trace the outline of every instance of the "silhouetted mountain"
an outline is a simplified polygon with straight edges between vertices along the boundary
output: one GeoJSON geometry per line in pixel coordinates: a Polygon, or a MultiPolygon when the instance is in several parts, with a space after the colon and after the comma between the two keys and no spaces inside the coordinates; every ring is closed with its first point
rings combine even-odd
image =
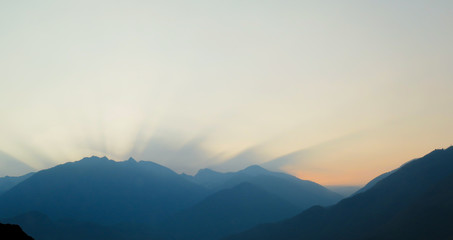
{"type": "Polygon", "coordinates": [[[175,239],[183,239],[212,240],[245,230],[260,223],[272,222],[292,216],[298,213],[299,209],[288,202],[249,183],[242,183],[232,188],[222,190],[208,197],[194,206],[177,214],[171,221],[167,223],[167,228],[172,234],[175,239]]]}
{"type": "Polygon", "coordinates": [[[397,171],[399,169],[394,169],[394,170],[384,173],[380,175],[373,179],[362,188],[355,192],[353,195],[364,192],[368,190],[374,186],[377,183],[383,179],[389,176],[393,173],[397,171]]]}
{"type": "Polygon", "coordinates": [[[232,236],[226,239],[245,240],[258,239],[262,240],[273,239],[285,240],[294,239],[350,239],[451,239],[453,235],[451,220],[452,207],[451,200],[451,192],[453,169],[453,146],[445,150],[436,150],[422,158],[414,160],[402,166],[393,173],[382,179],[368,190],[341,201],[336,205],[326,208],[317,206],[309,209],[295,217],[278,223],[261,225],[242,233],[232,236]],[[419,228],[411,231],[415,227],[419,228]],[[440,235],[430,235],[436,233],[440,235]]]}
{"type": "Polygon", "coordinates": [[[55,219],[74,219],[84,221],[109,224],[124,222],[151,222],[160,221],[168,216],[173,214],[196,203],[207,195],[207,190],[200,186],[187,180],[169,169],[155,163],[142,161],[138,162],[132,159],[122,162],[117,162],[104,158],[93,157],[74,162],[64,164],[45,170],[39,171],[0,196],[0,216],[9,217],[30,211],[37,211],[42,212],[55,219]]]}
{"type": "Polygon", "coordinates": [[[0,195],[13,187],[21,182],[25,180],[34,174],[35,173],[29,173],[22,176],[12,177],[8,176],[2,177],[0,179],[0,195]]]}
{"type": "Polygon", "coordinates": [[[212,169],[200,169],[196,175],[192,177],[193,181],[194,181],[210,189],[213,189],[218,190],[220,186],[233,177],[236,173],[234,172],[223,173],[211,170],[212,169]]]}
{"type": "Polygon", "coordinates": [[[156,230],[148,226],[132,225],[103,226],[96,224],[76,221],[74,220],[66,220],[54,221],[44,214],[37,212],[30,212],[8,219],[3,219],[2,222],[12,223],[21,225],[25,231],[31,235],[36,240],[89,240],[97,240],[101,239],[116,240],[140,240],[144,239],[163,240],[167,239],[156,230]]]}
{"type": "Polygon", "coordinates": [[[20,226],[11,224],[4,224],[0,223],[0,231],[1,239],[9,240],[7,239],[16,240],[33,240],[33,238],[32,238],[25,233],[21,228],[20,226]]]}
{"type": "Polygon", "coordinates": [[[315,205],[331,205],[342,199],[342,196],[327,189],[319,184],[309,181],[300,179],[285,173],[269,171],[257,165],[253,165],[237,172],[221,173],[208,169],[200,170],[193,178],[196,182],[213,190],[220,190],[230,188],[242,183],[247,182],[256,186],[289,202],[302,210],[315,205]]]}
{"type": "Polygon", "coordinates": [[[453,180],[453,174],[434,186],[407,208],[399,212],[395,217],[374,233],[367,239],[371,240],[386,239],[388,240],[409,239],[453,239],[453,180]]]}
{"type": "Polygon", "coordinates": [[[228,185],[233,185],[239,182],[252,177],[265,175],[268,176],[273,176],[291,180],[296,179],[300,180],[300,179],[285,173],[269,171],[257,165],[252,165],[237,172],[231,172],[223,173],[211,170],[212,169],[203,169],[199,170],[197,174],[193,178],[196,182],[202,185],[211,189],[219,189],[232,187],[228,185]]]}

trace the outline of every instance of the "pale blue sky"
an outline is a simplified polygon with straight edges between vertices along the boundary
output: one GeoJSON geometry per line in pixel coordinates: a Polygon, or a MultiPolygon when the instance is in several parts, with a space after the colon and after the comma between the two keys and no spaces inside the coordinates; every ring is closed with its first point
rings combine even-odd
{"type": "Polygon", "coordinates": [[[327,184],[362,184],[378,174],[396,167],[435,148],[447,147],[453,143],[453,67],[453,1],[122,1],[15,1],[0,2],[0,151],[36,169],[40,169],[91,155],[106,155],[119,161],[130,156],[163,164],[176,170],[192,173],[200,168],[211,167],[221,170],[235,170],[246,165],[284,158],[284,162],[273,166],[301,177],[327,184]]]}

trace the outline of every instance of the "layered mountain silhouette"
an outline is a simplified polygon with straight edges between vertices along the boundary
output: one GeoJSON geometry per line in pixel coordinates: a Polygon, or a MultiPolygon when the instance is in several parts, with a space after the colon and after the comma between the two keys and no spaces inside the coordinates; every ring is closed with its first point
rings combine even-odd
{"type": "Polygon", "coordinates": [[[0,195],[5,192],[7,191],[16,185],[25,180],[34,174],[35,173],[29,173],[21,176],[13,177],[8,176],[2,177],[0,179],[0,195]]]}
{"type": "Polygon", "coordinates": [[[376,177],[369,182],[362,188],[356,191],[353,195],[364,192],[368,190],[374,186],[377,183],[383,179],[387,177],[397,171],[399,169],[394,169],[394,170],[384,173],[376,177]]]}
{"type": "Polygon", "coordinates": [[[217,239],[223,236],[243,231],[260,223],[272,222],[293,216],[300,211],[298,208],[285,200],[258,187],[250,183],[242,183],[232,188],[221,190],[201,201],[194,206],[179,213],[170,221],[166,223],[166,228],[172,235],[176,239],[195,239],[202,240],[217,239]]]}
{"type": "Polygon", "coordinates": [[[6,191],[0,195],[0,222],[18,224],[31,236],[37,240],[70,239],[131,239],[182,240],[195,239],[199,240],[236,239],[241,240],[266,239],[353,239],[453,239],[453,209],[453,147],[443,150],[436,150],[421,158],[409,162],[395,170],[377,177],[351,197],[337,202],[341,196],[313,182],[302,180],[284,173],[269,171],[259,166],[254,165],[237,172],[222,173],[207,169],[200,170],[195,176],[178,174],[159,164],[131,159],[123,162],[116,162],[106,158],[92,157],[69,163],[18,178],[0,178],[0,188],[5,181],[6,191]]]}
{"type": "Polygon", "coordinates": [[[4,224],[0,223],[0,234],[3,240],[4,239],[24,240],[33,240],[33,238],[29,236],[22,230],[20,226],[12,224],[4,224]]]}
{"type": "Polygon", "coordinates": [[[171,170],[155,163],[142,161],[138,162],[132,159],[122,162],[116,162],[105,158],[91,157],[74,162],[64,164],[45,170],[39,171],[0,196],[0,216],[11,217],[30,211],[38,211],[46,214],[50,217],[56,219],[71,219],[106,224],[112,224],[124,222],[152,222],[159,221],[183,209],[191,206],[207,196],[208,192],[205,188],[185,179],[171,170]]]}
{"type": "Polygon", "coordinates": [[[239,234],[231,236],[225,239],[245,240],[290,239],[422,239],[453,239],[453,205],[451,200],[453,195],[453,147],[443,150],[435,150],[422,158],[414,160],[376,181],[368,189],[327,208],[318,206],[313,207],[292,218],[278,223],[261,225],[239,234]]]}
{"type": "Polygon", "coordinates": [[[193,178],[194,181],[214,191],[230,188],[244,182],[250,183],[258,187],[287,201],[302,210],[303,210],[315,205],[322,205],[326,206],[334,204],[343,198],[342,196],[314,182],[306,180],[302,180],[286,173],[269,171],[257,165],[253,165],[237,172],[222,173],[207,169],[200,170],[193,178]]]}
{"type": "Polygon", "coordinates": [[[245,230],[258,224],[278,221],[295,215],[312,205],[328,205],[336,202],[342,197],[313,182],[302,180],[284,173],[270,171],[255,165],[237,172],[221,173],[206,169],[193,176],[178,174],[163,166],[152,162],[130,160],[117,162],[105,158],[92,157],[64,164],[15,179],[8,190],[0,195],[0,218],[9,223],[19,224],[37,240],[52,239],[210,239],[216,239],[245,230]]]}

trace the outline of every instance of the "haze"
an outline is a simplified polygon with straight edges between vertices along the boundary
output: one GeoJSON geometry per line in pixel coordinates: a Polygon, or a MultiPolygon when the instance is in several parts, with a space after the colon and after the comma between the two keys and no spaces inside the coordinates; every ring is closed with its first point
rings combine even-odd
{"type": "Polygon", "coordinates": [[[180,172],[193,173],[202,168],[208,167],[222,171],[233,171],[252,164],[261,164],[273,170],[282,170],[302,178],[329,185],[364,184],[380,173],[390,170],[435,148],[447,147],[453,144],[453,112],[451,108],[453,101],[453,47],[453,1],[149,1],[17,1],[0,2],[0,166],[2,175],[16,175],[93,155],[122,160],[130,157],[157,162],[180,172]]]}

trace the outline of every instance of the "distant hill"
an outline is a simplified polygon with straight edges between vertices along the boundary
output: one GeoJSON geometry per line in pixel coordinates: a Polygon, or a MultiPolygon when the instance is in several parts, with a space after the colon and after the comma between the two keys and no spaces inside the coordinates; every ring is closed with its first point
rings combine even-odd
{"type": "Polygon", "coordinates": [[[24,175],[15,177],[6,176],[4,177],[0,177],[0,195],[13,187],[21,182],[25,180],[34,174],[35,173],[29,173],[24,175]]]}
{"type": "Polygon", "coordinates": [[[253,177],[260,176],[270,176],[279,177],[284,179],[301,180],[291,175],[281,172],[275,172],[267,170],[262,167],[258,165],[252,165],[248,167],[236,172],[231,172],[223,173],[211,170],[212,169],[203,169],[199,170],[197,174],[193,178],[194,181],[208,188],[213,189],[219,189],[229,187],[237,182],[244,181],[244,179],[249,179],[253,177]]]}
{"type": "Polygon", "coordinates": [[[236,172],[221,173],[221,172],[214,171],[210,169],[200,169],[195,176],[185,176],[193,181],[209,189],[213,190],[217,190],[228,180],[235,176],[236,172]]]}
{"type": "Polygon", "coordinates": [[[340,240],[367,239],[453,239],[452,208],[451,200],[453,181],[453,147],[443,150],[435,150],[422,158],[414,160],[402,166],[394,172],[383,178],[367,190],[352,197],[343,200],[331,207],[313,207],[290,219],[273,224],[267,224],[256,227],[242,233],[225,238],[239,240],[259,240],[277,239],[281,240],[304,239],[336,239],[340,240]]]}
{"type": "Polygon", "coordinates": [[[297,207],[275,195],[269,193],[250,183],[242,183],[232,188],[221,190],[205,199],[194,206],[179,213],[170,222],[166,223],[168,231],[172,234],[175,239],[187,239],[208,240],[217,239],[226,235],[243,231],[260,223],[272,222],[292,216],[300,212],[297,207]]]}
{"type": "Polygon", "coordinates": [[[207,169],[200,170],[193,178],[194,181],[214,191],[218,191],[224,189],[231,188],[245,182],[250,183],[260,188],[285,200],[302,210],[303,210],[315,205],[321,205],[326,206],[334,204],[343,198],[341,195],[337,194],[318,184],[307,180],[302,180],[286,173],[269,171],[257,165],[253,165],[237,172],[222,173],[207,169]]]}
{"type": "Polygon", "coordinates": [[[106,224],[112,224],[124,222],[145,222],[150,223],[162,220],[178,211],[191,206],[205,197],[209,193],[206,189],[188,180],[169,169],[155,163],[142,161],[138,162],[132,159],[122,162],[116,162],[106,158],[90,157],[78,161],[64,164],[45,170],[39,171],[0,196],[0,217],[12,217],[30,211],[37,211],[42,212],[54,219],[69,219],[106,224]]]}

